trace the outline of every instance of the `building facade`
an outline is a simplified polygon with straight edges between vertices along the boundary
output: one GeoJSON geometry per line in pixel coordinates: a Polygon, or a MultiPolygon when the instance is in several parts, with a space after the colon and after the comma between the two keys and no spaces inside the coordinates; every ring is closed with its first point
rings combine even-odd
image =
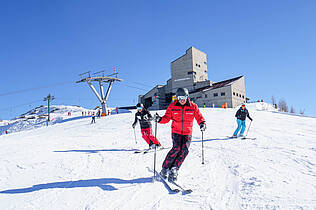
{"type": "Polygon", "coordinates": [[[168,80],[166,85],[158,85],[145,94],[139,96],[138,101],[144,104],[144,106],[151,110],[166,109],[172,101],[172,97],[178,88],[187,88],[189,91],[191,101],[195,102],[200,107],[220,107],[225,104],[230,108],[238,106],[242,103],[246,102],[245,84],[244,77],[242,76],[219,82],[213,82],[208,79],[209,78],[207,66],[207,55],[203,52],[191,46],[186,52],[186,54],[171,62],[171,78],[168,80]]]}

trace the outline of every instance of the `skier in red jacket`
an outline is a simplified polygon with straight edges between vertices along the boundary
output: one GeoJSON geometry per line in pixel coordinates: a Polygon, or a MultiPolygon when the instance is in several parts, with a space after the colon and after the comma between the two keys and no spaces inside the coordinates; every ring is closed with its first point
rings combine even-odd
{"type": "Polygon", "coordinates": [[[175,181],[177,180],[178,171],[180,167],[185,159],[189,151],[189,147],[191,142],[192,136],[192,130],[194,117],[200,126],[201,131],[205,131],[206,127],[205,120],[199,110],[197,105],[188,99],[189,94],[187,88],[179,88],[176,92],[177,100],[169,105],[164,116],[160,117],[156,112],[155,119],[156,121],[162,124],[168,123],[172,119],[172,134],[173,146],[167,155],[162,165],[162,169],[160,173],[161,176],[170,180],[175,181]]]}

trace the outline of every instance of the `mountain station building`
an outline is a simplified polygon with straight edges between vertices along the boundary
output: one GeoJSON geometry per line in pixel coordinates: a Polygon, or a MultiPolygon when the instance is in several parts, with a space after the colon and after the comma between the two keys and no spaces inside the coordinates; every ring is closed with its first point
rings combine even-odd
{"type": "Polygon", "coordinates": [[[168,80],[166,85],[157,85],[145,94],[139,96],[138,101],[150,110],[166,109],[175,97],[175,93],[178,88],[187,88],[190,94],[189,98],[200,107],[222,107],[233,108],[240,105],[242,103],[246,102],[245,83],[244,76],[241,76],[223,81],[215,82],[209,80],[207,66],[207,55],[203,52],[191,46],[186,52],[186,54],[171,62],[171,78],[168,80]]]}

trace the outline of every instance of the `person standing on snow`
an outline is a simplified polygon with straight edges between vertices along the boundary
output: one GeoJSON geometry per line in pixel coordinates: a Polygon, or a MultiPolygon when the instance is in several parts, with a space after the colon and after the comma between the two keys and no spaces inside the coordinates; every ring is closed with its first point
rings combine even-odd
{"type": "MultiPolygon", "coordinates": [[[[149,147],[153,149],[155,146],[155,137],[153,136],[152,129],[151,120],[153,120],[153,118],[149,111],[148,110],[144,108],[143,104],[139,103],[136,105],[137,111],[135,114],[135,120],[131,127],[135,128],[136,125],[138,121],[139,121],[141,129],[141,133],[144,140],[148,143],[149,147]]],[[[156,141],[156,147],[160,147],[161,145],[157,138],[156,141]]]]}
{"type": "Polygon", "coordinates": [[[95,114],[96,113],[92,112],[92,119],[91,124],[95,123],[95,114]]]}
{"type": "Polygon", "coordinates": [[[168,153],[162,165],[162,169],[160,174],[163,178],[167,178],[167,175],[169,180],[176,181],[177,179],[178,171],[186,157],[189,151],[189,147],[191,142],[192,136],[192,130],[194,118],[195,118],[200,127],[202,132],[206,130],[205,120],[199,110],[198,106],[194,103],[189,100],[189,91],[185,88],[179,88],[176,93],[177,100],[170,104],[166,111],[165,115],[161,118],[156,112],[155,119],[156,121],[162,124],[168,123],[172,119],[172,133],[173,147],[168,153]]]}
{"type": "Polygon", "coordinates": [[[245,104],[243,103],[240,108],[236,113],[235,116],[237,119],[237,124],[238,126],[235,131],[233,135],[233,138],[237,138],[238,133],[240,130],[240,132],[239,136],[242,137],[244,136],[244,132],[246,128],[246,117],[248,117],[251,121],[253,120],[250,116],[248,110],[246,108],[245,104]]]}

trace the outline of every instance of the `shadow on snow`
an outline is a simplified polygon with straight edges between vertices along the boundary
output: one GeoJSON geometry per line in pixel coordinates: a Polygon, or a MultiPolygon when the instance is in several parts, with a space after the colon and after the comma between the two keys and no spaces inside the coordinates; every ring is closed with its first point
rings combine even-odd
{"type": "Polygon", "coordinates": [[[56,182],[43,184],[33,185],[32,187],[16,189],[12,189],[1,191],[0,192],[2,194],[16,194],[27,193],[42,190],[48,189],[63,188],[72,188],[93,187],[98,187],[105,191],[110,191],[119,190],[113,186],[108,184],[132,184],[147,183],[151,183],[152,181],[152,177],[148,177],[146,178],[140,178],[128,180],[126,180],[115,178],[104,178],[98,179],[82,180],[74,181],[56,182]]]}
{"type": "Polygon", "coordinates": [[[73,150],[57,151],[53,151],[56,152],[75,152],[90,153],[106,152],[124,152],[137,151],[137,149],[101,149],[99,150],[73,150]]]}

